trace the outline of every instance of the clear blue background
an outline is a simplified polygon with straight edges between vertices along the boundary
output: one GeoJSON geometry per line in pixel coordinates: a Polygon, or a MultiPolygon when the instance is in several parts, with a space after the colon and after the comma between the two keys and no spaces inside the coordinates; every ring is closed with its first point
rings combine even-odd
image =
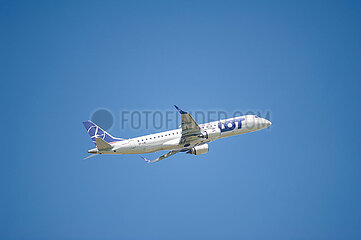
{"type": "MultiPolygon", "coordinates": [[[[0,10],[1,148],[1,239],[285,239],[361,239],[361,110],[361,7],[358,1],[142,1],[0,1],[0,10]],[[101,156],[82,161],[88,149],[93,146],[81,123],[97,108],[106,108],[115,113],[115,125],[111,130],[112,134],[125,138],[155,132],[141,127],[138,131],[120,130],[119,113],[123,110],[155,109],[172,110],[175,103],[185,110],[199,109],[250,110],[271,110],[272,129],[220,140],[211,144],[209,153],[199,156],[179,154],[154,165],[148,165],[135,155],[101,156]]],[[[161,153],[148,155],[156,157],[161,153]]]]}

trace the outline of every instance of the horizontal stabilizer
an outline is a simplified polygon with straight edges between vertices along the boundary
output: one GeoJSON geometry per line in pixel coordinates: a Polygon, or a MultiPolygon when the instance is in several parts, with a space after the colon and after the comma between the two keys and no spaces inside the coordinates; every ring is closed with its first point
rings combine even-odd
{"type": "Polygon", "coordinates": [[[102,150],[104,150],[112,148],[112,146],[101,138],[95,138],[97,149],[101,151],[102,150]]]}
{"type": "Polygon", "coordinates": [[[98,154],[94,154],[90,155],[82,159],[84,160],[88,159],[97,155],[98,154]]]}

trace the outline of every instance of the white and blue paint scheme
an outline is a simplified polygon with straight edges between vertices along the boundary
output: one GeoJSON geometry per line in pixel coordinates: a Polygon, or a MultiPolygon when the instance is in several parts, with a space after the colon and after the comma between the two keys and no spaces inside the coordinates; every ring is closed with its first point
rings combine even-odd
{"type": "Polygon", "coordinates": [[[84,125],[96,147],[87,152],[93,154],[87,157],[88,158],[97,154],[137,154],[150,153],[165,150],[170,151],[165,154],[152,161],[142,157],[145,161],[151,163],[156,162],[180,152],[184,152],[196,155],[207,153],[209,149],[208,144],[210,142],[222,138],[260,130],[268,127],[272,124],[269,120],[253,115],[248,115],[232,118],[206,123],[198,125],[191,115],[175,106],[181,115],[181,125],[179,129],[127,139],[116,138],[112,136],[91,121],[82,122],[84,125]]]}

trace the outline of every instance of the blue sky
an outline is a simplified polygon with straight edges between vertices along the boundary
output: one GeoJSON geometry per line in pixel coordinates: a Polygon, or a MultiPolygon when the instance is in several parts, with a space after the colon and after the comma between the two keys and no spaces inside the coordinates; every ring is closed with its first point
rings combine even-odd
{"type": "MultiPolygon", "coordinates": [[[[361,239],[361,116],[360,112],[361,62],[361,4],[354,1],[96,1],[0,1],[0,64],[2,125],[1,198],[0,234],[2,239],[282,239],[361,239]],[[154,165],[147,165],[137,155],[101,156],[82,161],[88,149],[94,147],[80,122],[88,119],[96,109],[103,108],[113,111],[115,122],[110,132],[114,135],[126,138],[156,132],[151,129],[120,129],[120,111],[125,110],[153,110],[172,111],[174,103],[186,110],[271,111],[272,129],[220,140],[211,144],[209,153],[199,156],[179,154],[154,165]]],[[[147,156],[156,157],[160,153],[147,156]]]]}

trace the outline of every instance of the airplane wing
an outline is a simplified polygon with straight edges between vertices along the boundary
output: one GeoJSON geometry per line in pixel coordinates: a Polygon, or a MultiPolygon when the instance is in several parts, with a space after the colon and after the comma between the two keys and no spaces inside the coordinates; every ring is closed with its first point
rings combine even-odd
{"type": "Polygon", "coordinates": [[[165,154],[153,160],[150,160],[142,156],[139,157],[143,158],[147,163],[152,163],[157,162],[173,155],[182,151],[185,151],[182,149],[178,149],[180,150],[175,150],[168,152],[165,154]]]}
{"type": "Polygon", "coordinates": [[[181,122],[182,132],[181,143],[188,143],[193,140],[198,138],[198,137],[201,133],[201,129],[197,123],[190,114],[180,109],[175,105],[174,105],[181,115],[181,122]]]}
{"type": "MultiPolygon", "coordinates": [[[[198,137],[201,133],[201,129],[197,123],[190,114],[180,109],[175,105],[174,105],[176,109],[180,112],[181,116],[181,120],[182,134],[181,138],[180,143],[185,145],[193,140],[197,139],[198,137]]],[[[153,160],[149,160],[145,157],[141,156],[145,161],[149,163],[153,163],[162,160],[175,154],[181,152],[188,151],[189,149],[187,145],[186,147],[177,150],[173,150],[153,160]]]]}

